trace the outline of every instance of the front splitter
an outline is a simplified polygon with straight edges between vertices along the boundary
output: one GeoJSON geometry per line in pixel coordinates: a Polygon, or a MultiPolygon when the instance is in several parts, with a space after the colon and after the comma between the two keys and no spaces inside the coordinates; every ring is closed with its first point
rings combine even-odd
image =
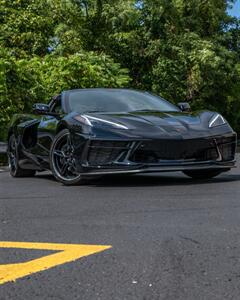
{"type": "Polygon", "coordinates": [[[88,169],[85,171],[80,173],[81,175],[88,176],[97,175],[120,174],[129,174],[144,173],[167,172],[183,171],[192,170],[217,170],[221,169],[224,171],[226,171],[237,166],[235,166],[235,161],[230,161],[232,162],[224,162],[219,163],[213,162],[204,162],[196,164],[172,165],[168,165],[147,166],[145,165],[130,169],[129,167],[119,169],[115,168],[110,169],[104,168],[101,167],[92,169],[88,169]]]}

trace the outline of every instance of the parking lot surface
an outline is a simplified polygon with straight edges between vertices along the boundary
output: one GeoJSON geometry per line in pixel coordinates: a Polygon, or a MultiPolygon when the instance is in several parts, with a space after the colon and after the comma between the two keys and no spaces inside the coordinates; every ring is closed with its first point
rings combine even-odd
{"type": "Polygon", "coordinates": [[[108,177],[92,181],[87,185],[67,187],[57,183],[49,173],[39,174],[33,178],[12,179],[6,170],[0,171],[0,300],[10,299],[37,300],[49,299],[53,300],[96,299],[111,300],[136,299],[140,300],[177,299],[239,299],[240,291],[240,167],[213,179],[204,181],[195,181],[179,173],[108,177]],[[6,276],[5,269],[10,265],[17,264],[14,281],[9,280],[3,281],[6,276]],[[78,251],[56,256],[61,247],[67,251],[67,247],[74,244],[79,245],[78,251]],[[101,248],[84,249],[85,245],[94,245],[101,248]],[[3,242],[13,243],[11,247],[3,242]],[[62,243],[67,246],[54,246],[62,243]],[[23,272],[31,271],[28,275],[23,272]]]}

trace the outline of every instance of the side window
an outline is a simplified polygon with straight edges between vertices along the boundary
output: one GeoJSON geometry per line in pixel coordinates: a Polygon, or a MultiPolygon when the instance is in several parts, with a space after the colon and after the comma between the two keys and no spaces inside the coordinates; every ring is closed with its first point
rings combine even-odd
{"type": "Polygon", "coordinates": [[[62,105],[61,104],[61,96],[57,96],[52,106],[51,107],[51,112],[57,113],[59,114],[63,113],[62,105]]]}

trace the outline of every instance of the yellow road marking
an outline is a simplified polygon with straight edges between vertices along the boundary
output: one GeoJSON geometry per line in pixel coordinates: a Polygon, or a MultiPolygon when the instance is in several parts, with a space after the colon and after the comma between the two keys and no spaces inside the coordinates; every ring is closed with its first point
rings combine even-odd
{"type": "Polygon", "coordinates": [[[11,242],[4,241],[0,242],[0,248],[16,248],[27,249],[46,250],[59,251],[56,253],[52,254],[36,259],[27,262],[10,264],[0,265],[0,285],[10,281],[14,281],[19,278],[24,277],[33,273],[43,271],[53,267],[73,261],[85,256],[100,252],[111,248],[111,246],[94,245],[74,244],[65,244],[45,243],[11,242]]]}

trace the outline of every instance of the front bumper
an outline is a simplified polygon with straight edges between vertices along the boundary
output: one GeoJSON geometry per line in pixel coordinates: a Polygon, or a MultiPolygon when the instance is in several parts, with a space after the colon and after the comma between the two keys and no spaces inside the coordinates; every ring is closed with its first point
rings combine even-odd
{"type": "Polygon", "coordinates": [[[163,140],[116,140],[94,139],[87,138],[79,135],[78,140],[75,140],[76,150],[76,155],[75,155],[78,172],[85,176],[115,174],[128,174],[141,173],[164,172],[192,170],[201,170],[218,169],[226,171],[235,166],[236,138],[236,133],[219,136],[193,139],[163,140]]]}
{"type": "Polygon", "coordinates": [[[185,165],[187,164],[169,166],[171,165],[165,166],[161,165],[153,166],[146,165],[138,166],[133,167],[125,166],[121,168],[108,168],[99,167],[98,169],[93,169],[88,167],[83,169],[82,170],[81,174],[85,176],[103,175],[114,174],[132,174],[143,173],[166,172],[170,172],[190,170],[210,170],[210,169],[214,170],[219,169],[217,170],[227,171],[230,169],[235,167],[235,161],[233,161],[226,163],[217,163],[210,161],[208,162],[191,164],[185,165]]]}

